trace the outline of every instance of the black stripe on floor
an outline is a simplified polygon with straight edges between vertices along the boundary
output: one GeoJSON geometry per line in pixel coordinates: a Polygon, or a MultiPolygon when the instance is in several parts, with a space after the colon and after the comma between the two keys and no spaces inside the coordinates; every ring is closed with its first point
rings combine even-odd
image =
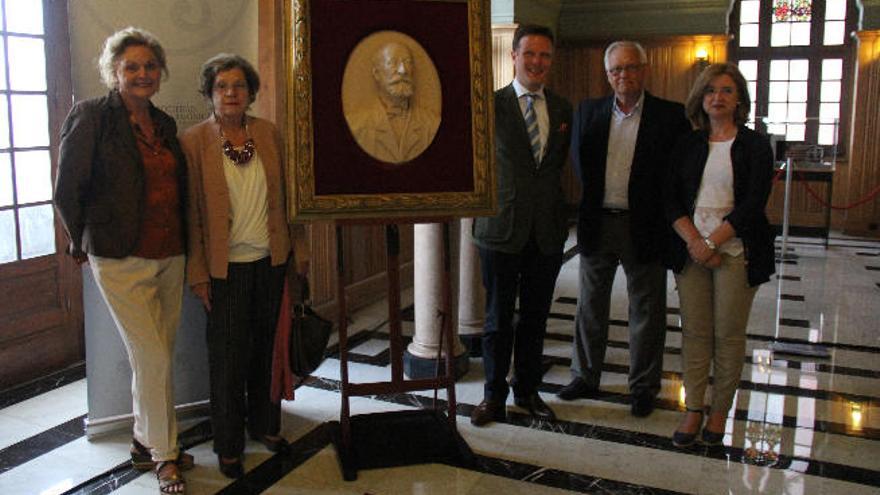
{"type": "Polygon", "coordinates": [[[811,328],[810,321],[802,319],[786,318],[779,318],[779,324],[792,327],[804,328],[808,329],[811,328]]]}
{"type": "MultiPolygon", "coordinates": [[[[748,380],[741,380],[738,386],[738,390],[746,390],[802,398],[807,398],[830,401],[837,400],[845,400],[861,404],[865,407],[880,407],[880,397],[827,390],[803,388],[795,386],[764,383],[758,383],[748,380]]],[[[605,363],[603,367],[603,372],[608,372],[628,375],[629,367],[625,365],[605,363]]],[[[544,356],[544,363],[549,361],[554,365],[570,369],[571,359],[553,356],[544,356]]],[[[683,381],[681,372],[663,371],[662,377],[669,380],[683,381]]]]}
{"type": "Polygon", "coordinates": [[[0,475],[48,452],[84,436],[84,421],[86,414],[67,421],[61,424],[18,442],[0,450],[0,475]]]}
{"type": "MultiPolygon", "coordinates": [[[[63,495],[104,495],[112,492],[145,474],[154,476],[151,471],[144,473],[133,468],[129,460],[115,466],[109,470],[94,477],[64,492],[63,495]]],[[[182,432],[178,436],[178,442],[184,450],[213,439],[210,420],[204,420],[182,432]]]]}
{"type": "MultiPolygon", "coordinates": [[[[505,423],[555,433],[594,439],[670,452],[680,453],[712,458],[729,462],[751,464],[774,469],[788,470],[828,478],[880,487],[880,471],[850,466],[793,455],[779,454],[772,459],[760,459],[738,447],[695,447],[691,449],[680,449],[673,446],[669,437],[596,425],[559,420],[554,422],[535,421],[529,416],[509,407],[505,423]]],[[[373,399],[411,407],[418,404],[423,408],[431,408],[432,398],[410,394],[389,394],[380,396],[374,396],[373,399]]],[[[319,377],[307,383],[308,386],[339,393],[339,381],[319,377]]],[[[457,416],[469,417],[475,406],[458,402],[457,407],[457,416]]],[[[545,384],[541,386],[542,391],[556,393],[562,386],[545,384]]],[[[437,399],[437,409],[446,410],[445,400],[437,399]]],[[[791,446],[782,446],[779,450],[789,451],[791,446]]]]}
{"type": "Polygon", "coordinates": [[[0,410],[12,405],[37,396],[60,387],[77,381],[81,379],[85,378],[85,363],[83,362],[72,366],[49,375],[9,389],[0,392],[0,410]]]}
{"type": "MultiPolygon", "coordinates": [[[[783,337],[778,338],[768,335],[754,334],[748,333],[747,339],[756,341],[771,342],[775,341],[789,343],[806,344],[822,346],[830,348],[846,350],[850,351],[880,354],[880,347],[841,343],[829,342],[814,342],[803,339],[799,339],[783,337]]],[[[556,319],[566,321],[574,321],[575,316],[571,314],[555,312],[552,312],[547,316],[552,319],[556,319]]],[[[609,319],[609,325],[627,327],[629,323],[625,320],[609,319]]],[[[667,331],[677,332],[681,332],[680,326],[672,325],[667,325],[667,331]]]]}
{"type": "MultiPolygon", "coordinates": [[[[598,488],[607,493],[645,493],[671,495],[682,493],[619,481],[611,480],[484,455],[476,455],[476,465],[471,470],[521,482],[569,490],[582,493],[595,493],[598,488]]],[[[243,478],[236,480],[217,491],[217,495],[243,495],[258,494],[270,489],[283,478],[331,444],[334,422],[328,422],[318,426],[292,443],[290,453],[274,455],[245,474],[243,478]]],[[[110,493],[144,474],[130,468],[130,463],[123,463],[64,493],[64,495],[93,495],[110,493]]],[[[417,403],[424,407],[430,407],[430,399],[406,394],[382,395],[373,399],[410,406],[417,403]]],[[[338,392],[339,382],[321,379],[310,379],[305,383],[311,387],[338,392]]]]}
{"type": "MultiPolygon", "coordinates": [[[[743,390],[826,400],[840,398],[844,395],[868,408],[880,401],[880,399],[853,394],[849,395],[790,386],[784,389],[779,386],[758,384],[743,379],[739,388],[743,390]]],[[[836,371],[842,375],[860,376],[870,378],[880,378],[880,371],[852,369],[844,369],[834,366],[783,360],[774,360],[774,368],[780,368],[800,370],[804,367],[813,368],[809,371],[832,373],[836,371]]],[[[846,424],[815,420],[813,430],[840,435],[876,440],[880,440],[880,430],[869,428],[854,430],[846,424]]],[[[388,348],[374,355],[365,355],[349,351],[349,362],[387,368],[390,364],[390,353],[388,348]]],[[[570,358],[544,355],[542,359],[542,375],[554,366],[569,368],[571,363],[570,358]]],[[[597,400],[608,402],[625,404],[629,402],[629,395],[609,392],[603,392],[597,400]]],[[[627,375],[629,370],[628,366],[610,363],[605,363],[602,371],[627,375]]],[[[670,410],[680,410],[678,402],[662,399],[658,401],[658,408],[670,410]]],[[[548,333],[546,339],[572,343],[572,337],[564,334],[548,333]]],[[[796,417],[786,416],[783,420],[783,425],[795,428],[804,426],[796,417]]],[[[681,372],[664,371],[661,376],[667,380],[682,381],[681,372]]],[[[612,348],[629,349],[629,343],[611,340],[607,345],[612,348]]],[[[377,332],[371,337],[376,340],[388,341],[387,333],[377,332]]],[[[667,354],[680,354],[680,349],[668,347],[663,351],[667,354]]],[[[747,411],[738,411],[734,414],[747,419],[747,411]]],[[[747,355],[744,362],[751,364],[753,359],[747,355]]],[[[338,359],[338,353],[329,357],[338,359]]],[[[411,340],[405,337],[407,343],[411,340]]],[[[549,387],[556,386],[549,383],[549,387]]]]}

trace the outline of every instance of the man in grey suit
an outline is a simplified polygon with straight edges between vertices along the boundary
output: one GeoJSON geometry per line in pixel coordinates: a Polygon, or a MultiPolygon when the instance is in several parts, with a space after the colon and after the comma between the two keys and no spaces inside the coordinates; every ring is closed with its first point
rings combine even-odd
{"type": "Polygon", "coordinates": [[[513,402],[539,420],[555,420],[555,415],[537,393],[542,376],[543,342],[556,279],[561,266],[564,242],[567,237],[566,215],[561,182],[561,175],[570,141],[572,108],[569,102],[544,87],[552,62],[554,37],[550,29],[540,26],[522,25],[514,33],[512,57],[515,68],[515,81],[495,93],[495,145],[498,182],[499,214],[493,217],[475,219],[474,240],[479,249],[483,282],[486,292],[486,319],[482,341],[485,377],[484,400],[472,411],[471,422],[478,427],[507,417],[505,404],[509,389],[506,378],[514,355],[513,402]],[[514,324],[514,310],[517,296],[519,300],[519,320],[514,324]]]}
{"type": "Polygon", "coordinates": [[[604,62],[608,80],[614,92],[610,97],[584,100],[578,107],[574,120],[571,149],[572,163],[582,182],[582,199],[579,210],[578,231],[580,286],[572,367],[573,380],[557,394],[563,401],[592,396],[598,389],[607,346],[611,292],[618,265],[622,265],[626,277],[629,302],[630,359],[629,380],[632,414],[640,417],[649,415],[654,407],[654,400],[660,389],[666,325],[666,272],[663,262],[663,251],[669,228],[663,216],[662,186],[667,170],[668,154],[678,137],[690,130],[683,105],[655,97],[644,90],[647,60],[644,49],[636,42],[617,41],[606,49],[604,62]]]}

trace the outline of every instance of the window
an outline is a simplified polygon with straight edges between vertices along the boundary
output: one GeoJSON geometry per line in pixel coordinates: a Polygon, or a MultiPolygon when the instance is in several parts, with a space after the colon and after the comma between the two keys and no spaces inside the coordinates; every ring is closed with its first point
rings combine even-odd
{"type": "Polygon", "coordinates": [[[56,253],[56,249],[52,195],[48,98],[46,68],[46,43],[43,20],[42,2],[30,0],[0,0],[0,109],[0,264],[56,253]]]}
{"type": "Polygon", "coordinates": [[[751,115],[758,121],[754,124],[772,134],[783,135],[785,140],[828,146],[843,142],[847,129],[838,123],[846,121],[849,92],[844,90],[852,84],[851,40],[848,34],[854,30],[857,18],[852,0],[742,0],[737,2],[731,16],[731,28],[734,34],[729,49],[731,61],[736,62],[747,79],[752,99],[751,115]]]}

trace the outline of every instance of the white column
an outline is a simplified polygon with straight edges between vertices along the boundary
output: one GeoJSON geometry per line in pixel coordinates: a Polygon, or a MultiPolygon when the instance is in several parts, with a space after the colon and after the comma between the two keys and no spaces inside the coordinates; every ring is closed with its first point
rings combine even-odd
{"type": "MultiPolygon", "coordinates": [[[[422,377],[425,375],[417,370],[423,365],[430,368],[429,374],[433,374],[433,366],[429,363],[413,363],[417,361],[428,360],[432,362],[436,359],[439,345],[442,326],[443,286],[443,224],[416,224],[414,228],[414,302],[415,324],[413,340],[407,349],[405,359],[405,373],[412,378],[422,377]]],[[[457,302],[459,273],[458,267],[459,257],[459,221],[453,221],[450,228],[450,286],[452,298],[450,317],[453,330],[458,328],[458,306],[457,302]]],[[[456,334],[454,341],[454,351],[457,370],[459,358],[464,357],[466,366],[466,352],[456,334]]]]}
{"type": "Polygon", "coordinates": [[[474,218],[463,218],[461,222],[459,252],[459,268],[458,327],[461,338],[472,342],[468,345],[479,345],[485,319],[485,293],[481,278],[480,261],[477,248],[473,243],[472,230],[474,218]]]}

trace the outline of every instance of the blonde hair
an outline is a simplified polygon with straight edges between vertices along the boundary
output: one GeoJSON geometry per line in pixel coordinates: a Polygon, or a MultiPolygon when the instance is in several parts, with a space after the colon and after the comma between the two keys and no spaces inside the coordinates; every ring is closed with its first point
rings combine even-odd
{"type": "Polygon", "coordinates": [[[98,67],[102,82],[110,89],[118,89],[118,81],[115,74],[119,58],[129,46],[145,46],[152,51],[164,76],[168,77],[168,72],[164,50],[156,37],[148,31],[129,26],[110,35],[104,42],[102,52],[98,60],[98,67]]]}

